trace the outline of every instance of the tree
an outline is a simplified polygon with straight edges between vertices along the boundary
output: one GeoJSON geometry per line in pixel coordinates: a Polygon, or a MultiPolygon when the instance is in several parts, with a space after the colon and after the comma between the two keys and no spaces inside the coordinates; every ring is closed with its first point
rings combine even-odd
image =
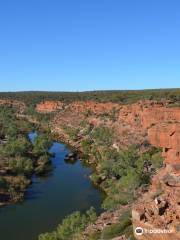
{"type": "Polygon", "coordinates": [[[38,156],[43,155],[47,153],[49,148],[51,147],[52,143],[48,136],[44,134],[45,135],[38,135],[35,140],[34,144],[33,153],[38,156]]]}
{"type": "Polygon", "coordinates": [[[33,164],[31,159],[28,159],[24,157],[18,156],[15,158],[11,158],[9,161],[9,167],[13,174],[14,173],[18,175],[19,174],[30,175],[32,173],[33,169],[33,164]]]}
{"type": "Polygon", "coordinates": [[[19,138],[12,140],[12,139],[9,141],[8,142],[4,148],[4,154],[7,156],[12,157],[16,155],[23,155],[27,154],[28,149],[30,146],[30,142],[26,139],[28,138],[23,137],[19,137],[19,138]]]}
{"type": "Polygon", "coordinates": [[[102,126],[100,127],[96,127],[98,128],[94,129],[91,135],[91,136],[97,143],[97,144],[105,146],[110,146],[112,143],[113,133],[111,129],[107,127],[102,126]]]}
{"type": "Polygon", "coordinates": [[[96,221],[97,217],[95,211],[93,207],[92,207],[84,214],[82,214],[78,211],[75,212],[65,218],[62,223],[58,226],[56,231],[55,232],[42,234],[39,236],[39,240],[63,240],[78,239],[78,238],[82,232],[89,223],[93,223],[96,221]]]}

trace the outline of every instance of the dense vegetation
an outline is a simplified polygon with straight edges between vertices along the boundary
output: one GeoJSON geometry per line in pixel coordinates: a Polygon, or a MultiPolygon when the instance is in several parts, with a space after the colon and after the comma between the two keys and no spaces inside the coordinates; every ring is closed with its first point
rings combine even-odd
{"type": "Polygon", "coordinates": [[[51,144],[48,134],[40,134],[35,140],[33,144],[28,137],[28,133],[34,129],[34,125],[22,119],[16,118],[16,110],[12,108],[8,107],[0,106],[0,153],[1,157],[0,162],[0,171],[1,175],[0,180],[0,203],[13,202],[19,201],[23,198],[26,187],[30,184],[31,180],[31,176],[34,172],[39,174],[45,172],[49,165],[49,161],[48,150],[51,144]]]}
{"type": "Polygon", "coordinates": [[[59,100],[67,102],[71,102],[77,100],[95,100],[101,102],[105,102],[109,101],[116,102],[130,103],[145,99],[154,100],[169,99],[176,102],[180,102],[180,89],[158,89],[156,90],[140,90],[108,91],[103,91],[81,92],[20,92],[0,93],[0,98],[11,99],[13,99],[23,101],[29,105],[34,105],[39,102],[43,100],[59,100]]]}
{"type": "MultiPolygon", "coordinates": [[[[161,150],[148,146],[147,151],[143,152],[139,151],[139,146],[132,146],[125,150],[118,150],[112,147],[114,136],[113,130],[105,126],[101,126],[91,129],[87,125],[87,134],[85,138],[81,143],[83,151],[87,160],[87,161],[94,156],[97,167],[96,166],[97,171],[92,174],[91,178],[94,183],[102,188],[106,193],[106,197],[101,206],[108,211],[114,211],[122,205],[130,206],[139,196],[143,191],[147,191],[152,176],[158,168],[162,167],[162,163],[161,150]]],[[[101,232],[95,232],[89,239],[93,240],[98,239],[112,239],[113,237],[125,234],[128,239],[133,239],[133,233],[131,219],[131,213],[125,212],[120,218],[118,223],[107,227],[101,232]]]]}
{"type": "Polygon", "coordinates": [[[129,208],[128,210],[124,210],[119,219],[118,223],[114,224],[111,225],[106,227],[102,232],[92,232],[88,238],[88,240],[101,240],[99,239],[107,240],[111,240],[116,237],[119,236],[124,235],[130,240],[135,240],[132,234],[133,230],[131,219],[131,211],[129,208]]]}
{"type": "Polygon", "coordinates": [[[95,222],[97,218],[94,208],[91,207],[85,214],[82,214],[79,212],[78,211],[73,213],[65,218],[62,222],[62,224],[60,224],[54,232],[50,233],[46,233],[39,236],[39,240],[68,240],[72,239],[76,240],[80,239],[81,234],[87,225],[95,222]]]}
{"type": "Polygon", "coordinates": [[[109,127],[99,126],[89,132],[85,140],[81,141],[82,148],[86,158],[90,157],[94,156],[98,171],[92,174],[91,178],[94,183],[101,186],[107,194],[107,196],[103,203],[103,207],[108,210],[114,209],[121,204],[124,205],[128,204],[135,200],[137,196],[137,191],[136,191],[139,187],[143,187],[147,186],[150,182],[152,176],[156,170],[162,166],[162,159],[160,150],[149,146],[148,151],[141,153],[139,150],[139,146],[132,146],[128,149],[119,151],[112,147],[113,138],[113,132],[109,127]]]}

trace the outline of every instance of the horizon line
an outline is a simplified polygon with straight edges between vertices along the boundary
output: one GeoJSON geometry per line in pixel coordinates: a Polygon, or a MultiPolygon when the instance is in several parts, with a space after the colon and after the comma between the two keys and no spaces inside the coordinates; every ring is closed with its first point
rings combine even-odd
{"type": "Polygon", "coordinates": [[[49,93],[80,93],[97,92],[110,92],[114,91],[112,92],[125,91],[149,91],[166,90],[180,90],[180,87],[176,87],[178,88],[152,88],[136,89],[111,89],[91,90],[77,91],[79,90],[71,91],[66,91],[60,90],[56,91],[56,90],[51,91],[45,90],[23,90],[7,91],[3,91],[1,92],[0,90],[0,93],[28,93],[37,92],[42,93],[40,92],[49,93]]]}

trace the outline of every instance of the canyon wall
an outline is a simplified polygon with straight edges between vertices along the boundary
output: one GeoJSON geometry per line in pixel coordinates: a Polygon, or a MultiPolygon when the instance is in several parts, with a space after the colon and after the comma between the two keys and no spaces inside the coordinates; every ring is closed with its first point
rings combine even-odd
{"type": "Polygon", "coordinates": [[[44,102],[39,102],[41,103],[37,104],[36,109],[37,112],[44,113],[48,113],[55,112],[59,110],[62,110],[64,105],[62,102],[58,101],[42,101],[44,102]]]}
{"type": "MultiPolygon", "coordinates": [[[[47,112],[59,111],[52,123],[53,131],[62,135],[62,139],[68,139],[63,130],[62,126],[67,126],[73,128],[78,128],[84,120],[92,125],[96,126],[101,125],[109,127],[114,130],[115,136],[113,146],[119,150],[127,147],[133,144],[138,144],[143,152],[146,147],[144,143],[147,142],[156,147],[163,149],[164,167],[153,177],[151,185],[148,192],[143,194],[141,198],[134,204],[132,211],[132,217],[134,230],[138,227],[144,228],[144,234],[135,234],[135,238],[139,240],[143,240],[147,239],[152,240],[176,240],[180,239],[179,231],[180,229],[180,108],[170,107],[168,101],[159,102],[147,100],[128,105],[124,105],[115,103],[98,103],[93,101],[81,102],[75,102],[64,105],[64,103],[47,101],[37,105],[37,111],[46,113],[47,112]],[[153,233],[153,231],[161,231],[165,232],[153,233]],[[109,118],[104,117],[109,114],[109,118]]],[[[81,135],[76,142],[77,147],[81,140],[81,135]]]]}
{"type": "Polygon", "coordinates": [[[62,110],[64,105],[62,102],[58,101],[42,101],[44,102],[39,102],[41,103],[37,104],[36,109],[37,112],[44,113],[48,113],[55,112],[59,110],[62,110]]]}
{"type": "Polygon", "coordinates": [[[37,104],[36,109],[39,112],[44,113],[55,112],[64,108],[70,108],[68,109],[77,112],[87,112],[89,111],[93,113],[94,114],[102,114],[105,112],[112,111],[113,108],[117,109],[118,107],[119,109],[119,105],[115,103],[98,103],[94,101],[77,101],[67,104],[64,103],[60,101],[44,101],[37,104]]]}
{"type": "Polygon", "coordinates": [[[176,240],[180,239],[180,108],[168,108],[163,106],[161,107],[149,108],[142,111],[142,128],[148,128],[148,138],[151,145],[162,148],[163,149],[164,167],[153,177],[151,186],[148,192],[134,205],[132,213],[134,228],[134,232],[139,227],[143,229],[143,233],[135,234],[136,239],[141,240],[172,240],[176,240]]]}
{"type": "MultiPolygon", "coordinates": [[[[95,127],[102,125],[111,128],[114,132],[113,146],[118,150],[124,149],[134,144],[139,146],[140,151],[146,151],[149,144],[162,149],[162,154],[164,158],[164,165],[162,169],[153,176],[151,185],[148,192],[142,194],[141,198],[133,204],[132,213],[132,218],[135,238],[139,240],[176,240],[180,239],[180,107],[170,107],[168,100],[159,102],[146,100],[127,105],[115,103],[100,103],[93,101],[78,101],[70,103],[66,103],[58,101],[44,101],[37,104],[36,108],[37,112],[44,113],[57,112],[51,123],[52,132],[58,134],[62,140],[68,142],[78,148],[82,140],[83,130],[80,126],[85,123],[95,127]],[[80,134],[77,139],[72,141],[64,131],[65,126],[74,129],[80,128],[80,134]],[[143,234],[135,232],[138,227],[142,228],[143,234]],[[152,231],[160,231],[155,233],[152,231]]],[[[16,107],[20,112],[24,112],[26,105],[21,102],[1,99],[0,105],[6,105],[12,107],[16,107]]]]}

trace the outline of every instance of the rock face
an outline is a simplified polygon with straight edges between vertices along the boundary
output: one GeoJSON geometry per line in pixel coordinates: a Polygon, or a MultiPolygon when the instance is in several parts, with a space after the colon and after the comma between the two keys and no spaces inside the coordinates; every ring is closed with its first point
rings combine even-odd
{"type": "Polygon", "coordinates": [[[163,148],[163,155],[165,158],[165,163],[170,164],[180,164],[180,122],[178,123],[170,123],[158,124],[155,126],[149,129],[148,133],[149,137],[149,140],[152,145],[163,148]]]}
{"type": "Polygon", "coordinates": [[[180,121],[180,110],[177,108],[173,108],[154,106],[155,107],[148,108],[143,110],[142,115],[142,124],[144,128],[148,128],[155,124],[161,123],[168,122],[180,121]]]}
{"type": "Polygon", "coordinates": [[[94,101],[85,101],[87,102],[82,101],[78,101],[69,105],[69,108],[74,111],[79,113],[80,112],[86,112],[84,111],[91,113],[99,115],[105,113],[111,112],[111,111],[119,109],[119,104],[113,103],[98,103],[94,101]]]}
{"type": "Polygon", "coordinates": [[[61,134],[63,140],[68,140],[66,135],[62,129],[64,125],[68,127],[78,129],[76,128],[81,128],[80,124],[84,121],[93,127],[97,127],[102,125],[111,128],[114,132],[116,136],[114,141],[114,145],[117,149],[126,148],[133,144],[137,144],[142,145],[146,137],[147,133],[146,129],[142,128],[140,124],[140,114],[142,106],[141,103],[130,105],[122,105],[114,103],[99,103],[91,101],[85,102],[74,102],[69,104],[64,107],[62,111],[59,111],[55,117],[53,123],[52,121],[52,126],[53,132],[61,134]]]}
{"type": "Polygon", "coordinates": [[[49,113],[57,111],[62,109],[64,105],[62,102],[58,101],[45,101],[43,102],[42,102],[38,104],[37,103],[36,109],[38,112],[43,113],[49,113]]]}
{"type": "MultiPolygon", "coordinates": [[[[124,211],[129,210],[127,209],[131,207],[127,205],[128,206],[124,206],[124,208],[116,209],[115,211],[111,212],[105,212],[100,215],[97,220],[94,224],[89,225],[83,233],[82,235],[83,235],[81,239],[83,240],[87,240],[90,234],[90,233],[97,232],[101,232],[107,227],[114,224],[117,224],[119,221],[120,216],[122,215],[124,211]]],[[[111,239],[114,240],[126,240],[128,239],[124,236],[126,235],[124,235],[111,239]]],[[[103,239],[103,235],[102,237],[99,239],[103,239]]]]}
{"type": "Polygon", "coordinates": [[[99,103],[92,101],[85,101],[87,102],[82,101],[78,101],[68,104],[65,105],[65,104],[59,101],[45,101],[38,104],[37,103],[36,109],[38,112],[45,113],[53,112],[58,110],[62,110],[64,108],[62,107],[70,108],[68,109],[78,113],[81,112],[88,112],[88,111],[94,114],[103,114],[104,112],[108,112],[113,110],[114,107],[114,109],[119,108],[119,105],[114,103],[99,103]]]}
{"type": "Polygon", "coordinates": [[[163,148],[163,156],[165,159],[165,167],[158,172],[152,180],[152,184],[147,194],[144,194],[143,198],[135,204],[132,212],[134,228],[141,227],[145,232],[141,235],[135,234],[135,237],[140,240],[150,239],[159,240],[176,240],[180,239],[180,109],[168,109],[163,107],[161,108],[149,109],[145,110],[145,114],[142,118],[142,126],[148,128],[148,134],[149,142],[156,147],[160,147],[163,148]],[[154,234],[153,231],[157,231],[154,234]]]}

